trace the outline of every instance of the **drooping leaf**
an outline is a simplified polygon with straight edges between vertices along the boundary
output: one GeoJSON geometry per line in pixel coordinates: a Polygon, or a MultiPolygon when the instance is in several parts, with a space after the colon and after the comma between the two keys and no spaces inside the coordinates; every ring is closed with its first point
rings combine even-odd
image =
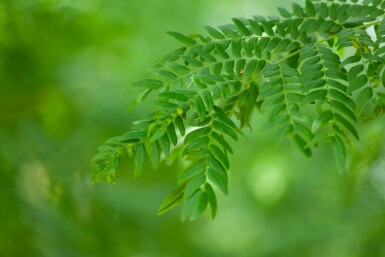
{"type": "Polygon", "coordinates": [[[346,159],[346,148],[344,143],[340,137],[336,135],[332,137],[332,143],[334,155],[335,156],[338,168],[341,172],[345,171],[346,159]]]}
{"type": "Polygon", "coordinates": [[[135,163],[135,177],[137,177],[140,175],[144,165],[145,160],[145,156],[146,152],[144,144],[138,144],[136,148],[135,163]]]}

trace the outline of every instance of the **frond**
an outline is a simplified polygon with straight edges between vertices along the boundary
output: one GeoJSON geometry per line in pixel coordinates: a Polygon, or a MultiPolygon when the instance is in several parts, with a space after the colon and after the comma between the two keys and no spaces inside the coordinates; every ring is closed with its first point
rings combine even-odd
{"type": "Polygon", "coordinates": [[[181,156],[185,162],[185,168],[180,172],[178,187],[166,197],[158,212],[162,213],[182,203],[182,220],[195,219],[210,205],[213,218],[217,210],[216,189],[227,195],[229,191],[228,186],[229,154],[233,154],[232,141],[236,141],[244,126],[251,127],[250,120],[256,109],[267,114],[267,120],[263,126],[264,129],[277,128],[279,136],[293,141],[306,156],[311,157],[313,148],[323,142],[330,142],[335,154],[338,168],[342,171],[346,169],[347,149],[351,148],[359,137],[356,126],[361,122],[375,118],[385,111],[385,22],[384,17],[385,1],[377,0],[333,1],[307,0],[303,6],[294,3],[291,10],[278,8],[281,17],[270,17],[255,16],[249,19],[234,18],[231,23],[217,28],[206,26],[207,35],[194,34],[186,35],[176,32],[167,32],[184,46],[164,56],[151,71],[154,76],[134,82],[132,86],[140,90],[137,102],[143,101],[149,94],[156,93],[158,97],[157,104],[159,108],[141,120],[134,122],[130,131],[123,135],[107,140],[93,160],[93,181],[113,181],[121,159],[128,156],[135,164],[135,176],[139,176],[147,159],[155,170],[177,147],[182,149],[181,156]]]}

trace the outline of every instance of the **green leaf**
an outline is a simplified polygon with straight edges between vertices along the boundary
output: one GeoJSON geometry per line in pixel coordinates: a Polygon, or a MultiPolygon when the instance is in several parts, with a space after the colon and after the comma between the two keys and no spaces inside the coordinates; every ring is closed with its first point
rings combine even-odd
{"type": "Polygon", "coordinates": [[[217,111],[216,114],[216,118],[221,122],[222,122],[231,128],[232,128],[236,129],[237,127],[233,121],[227,116],[222,112],[218,111],[218,107],[216,110],[217,111]]]}
{"type": "Polygon", "coordinates": [[[182,172],[179,178],[179,183],[182,183],[192,178],[205,172],[206,168],[206,163],[204,162],[199,162],[201,163],[197,163],[190,166],[182,172]]]}
{"type": "Polygon", "coordinates": [[[304,15],[302,8],[299,4],[295,3],[292,4],[293,10],[293,12],[295,16],[299,17],[303,17],[304,15]]]}
{"type": "Polygon", "coordinates": [[[358,113],[360,114],[363,110],[367,102],[371,99],[372,99],[373,95],[374,95],[373,91],[371,87],[367,87],[363,89],[359,92],[359,93],[356,100],[357,108],[358,113]]]}
{"type": "Polygon", "coordinates": [[[237,32],[232,29],[229,25],[223,25],[218,28],[224,33],[226,37],[233,38],[238,38],[239,36],[237,32]]]}
{"type": "Polygon", "coordinates": [[[186,66],[175,63],[169,62],[165,64],[167,66],[177,73],[180,74],[185,75],[183,74],[188,74],[190,71],[186,66]]]}
{"type": "Polygon", "coordinates": [[[151,141],[151,143],[156,141],[162,137],[166,132],[165,128],[160,127],[162,128],[157,128],[154,133],[150,136],[149,141],[150,143],[151,141]]]}
{"type": "Polygon", "coordinates": [[[186,135],[185,134],[185,128],[183,120],[181,116],[177,116],[175,119],[175,124],[179,131],[182,136],[186,135]]]}
{"type": "Polygon", "coordinates": [[[196,44],[196,42],[195,40],[180,33],[171,31],[169,31],[166,33],[173,37],[180,42],[186,45],[191,46],[196,44]]]}
{"type": "Polygon", "coordinates": [[[163,86],[163,82],[158,80],[152,79],[144,79],[135,82],[131,85],[132,87],[143,88],[149,89],[153,90],[158,89],[163,86]]]}
{"type": "Polygon", "coordinates": [[[217,201],[216,196],[214,192],[214,191],[209,183],[206,183],[205,186],[205,191],[207,195],[209,206],[210,204],[211,212],[212,216],[211,214],[212,219],[214,219],[216,215],[217,211],[217,201]]]}
{"type": "Polygon", "coordinates": [[[194,84],[198,86],[198,87],[202,89],[206,89],[207,88],[207,84],[201,80],[202,79],[198,76],[194,75],[193,77],[192,75],[192,80],[194,84]]]}
{"type": "Polygon", "coordinates": [[[352,120],[356,122],[357,120],[356,115],[354,113],[348,106],[341,102],[336,100],[332,100],[330,103],[333,108],[337,110],[342,114],[343,114],[348,117],[352,120]]]}
{"type": "Polygon", "coordinates": [[[190,220],[195,220],[201,216],[201,215],[205,210],[207,208],[208,202],[207,194],[204,192],[201,194],[199,191],[198,194],[198,198],[196,206],[190,216],[190,220]]]}
{"type": "Polygon", "coordinates": [[[256,21],[252,19],[248,19],[249,25],[250,25],[252,30],[256,35],[261,36],[263,32],[263,30],[260,25],[256,21]]]}
{"type": "Polygon", "coordinates": [[[368,79],[367,75],[364,75],[364,74],[349,80],[349,85],[347,89],[347,93],[349,94],[357,90],[362,88],[363,87],[368,83],[368,79]]]}
{"type": "Polygon", "coordinates": [[[201,175],[196,176],[191,179],[187,182],[184,194],[184,198],[187,199],[189,198],[196,192],[205,184],[206,180],[206,176],[205,174],[201,174],[201,175]]]}
{"type": "Polygon", "coordinates": [[[269,41],[265,49],[266,52],[269,52],[274,50],[280,42],[281,40],[280,38],[276,37],[272,37],[269,41]]]}
{"type": "Polygon", "coordinates": [[[211,113],[213,109],[214,105],[214,102],[211,94],[209,90],[204,90],[201,92],[201,96],[204,103],[208,112],[211,113]]]}
{"type": "Polygon", "coordinates": [[[225,153],[220,150],[216,145],[211,145],[210,147],[210,151],[213,157],[217,160],[227,169],[229,169],[229,162],[227,157],[225,153]]]}
{"type": "Polygon", "coordinates": [[[250,32],[246,26],[240,19],[234,18],[232,19],[236,26],[243,36],[249,36],[251,35],[250,32]]]}
{"type": "Polygon", "coordinates": [[[252,58],[253,56],[253,52],[252,54],[253,48],[253,44],[249,42],[244,40],[243,42],[242,40],[242,48],[244,52],[244,53],[248,58],[252,58]]]}
{"type": "Polygon", "coordinates": [[[283,18],[291,18],[291,15],[289,11],[284,8],[280,7],[277,7],[278,10],[280,14],[283,18]]]}
{"type": "Polygon", "coordinates": [[[235,132],[229,127],[225,124],[219,121],[215,120],[213,123],[214,129],[220,132],[231,137],[232,138],[236,141],[238,140],[238,138],[235,132]]]}
{"type": "Polygon", "coordinates": [[[320,3],[319,10],[319,15],[320,17],[325,18],[328,16],[328,8],[326,3],[320,3]]]}
{"type": "Polygon", "coordinates": [[[169,138],[172,144],[175,145],[177,144],[177,137],[174,125],[172,122],[171,124],[167,126],[166,131],[169,138]]]}
{"type": "Polygon", "coordinates": [[[190,142],[202,137],[208,137],[208,135],[211,131],[211,127],[207,126],[208,127],[204,127],[196,129],[192,131],[185,137],[184,144],[186,144],[190,143],[190,142]]]}
{"type": "Polygon", "coordinates": [[[296,134],[295,133],[294,138],[293,136],[294,141],[298,147],[305,155],[305,156],[309,158],[312,157],[312,152],[306,141],[300,136],[296,134]]]}
{"type": "Polygon", "coordinates": [[[190,153],[191,152],[199,151],[207,147],[209,143],[209,138],[207,137],[201,137],[203,138],[199,138],[189,143],[185,148],[183,153],[186,154],[190,153]]]}
{"type": "Polygon", "coordinates": [[[184,94],[177,92],[167,91],[159,94],[159,97],[167,98],[168,99],[172,99],[180,102],[184,102],[188,101],[189,97],[184,94]]]}
{"type": "Polygon", "coordinates": [[[314,89],[316,89],[322,87],[326,84],[326,80],[322,79],[318,79],[308,82],[303,83],[304,90],[308,91],[314,89]]]}
{"type": "Polygon", "coordinates": [[[210,167],[208,170],[208,171],[207,175],[209,179],[224,195],[228,195],[228,182],[226,178],[226,177],[223,176],[220,171],[217,170],[210,167]]]}
{"type": "Polygon", "coordinates": [[[303,98],[302,103],[303,105],[310,103],[314,101],[324,101],[326,98],[327,94],[327,90],[325,89],[321,89],[319,90],[313,91],[310,93],[309,93],[303,98]]]}
{"type": "Polygon", "coordinates": [[[175,74],[170,71],[164,69],[158,68],[152,68],[154,69],[149,70],[153,73],[160,76],[161,77],[165,79],[173,80],[177,78],[177,76],[175,74]]]}
{"type": "Polygon", "coordinates": [[[225,39],[225,37],[221,32],[214,28],[210,26],[206,26],[204,27],[206,30],[210,35],[211,36],[216,39],[225,39]]]}
{"type": "Polygon", "coordinates": [[[184,55],[180,56],[188,63],[195,67],[203,67],[203,66],[202,62],[201,62],[190,56],[184,55]]]}
{"type": "Polygon", "coordinates": [[[351,56],[347,58],[340,64],[340,68],[342,68],[349,64],[356,63],[360,61],[361,61],[361,56],[359,55],[355,55],[351,56]]]}
{"type": "Polygon", "coordinates": [[[144,144],[138,144],[136,148],[135,159],[135,173],[134,171],[135,177],[137,177],[140,175],[144,165],[145,157],[146,152],[144,144]]]}
{"type": "Polygon", "coordinates": [[[324,111],[320,116],[315,119],[312,125],[311,131],[313,132],[311,133],[316,133],[320,128],[331,120],[332,120],[333,116],[333,114],[329,111],[324,111]]]}
{"type": "Polygon", "coordinates": [[[202,58],[208,62],[213,63],[217,62],[216,61],[216,59],[207,51],[201,48],[196,47],[195,49],[194,47],[194,51],[199,54],[202,58]]]}
{"type": "Polygon", "coordinates": [[[212,132],[212,135],[215,140],[227,151],[231,153],[233,153],[233,151],[231,147],[228,143],[224,138],[224,137],[219,134],[215,132],[212,132]]]}
{"type": "Polygon", "coordinates": [[[236,61],[235,70],[236,74],[240,77],[243,75],[245,64],[246,66],[246,60],[244,59],[240,59],[236,61]]]}
{"type": "Polygon", "coordinates": [[[194,101],[194,107],[199,117],[202,119],[206,116],[206,111],[203,100],[202,100],[200,96],[197,96],[194,101]]]}
{"type": "Polygon", "coordinates": [[[332,143],[334,155],[335,156],[338,168],[341,172],[345,171],[346,161],[346,148],[344,143],[340,137],[336,135],[332,137],[332,143]]]}
{"type": "Polygon", "coordinates": [[[233,55],[237,58],[241,58],[242,56],[241,54],[242,44],[240,40],[234,40],[231,44],[231,50],[233,55]]]}
{"type": "Polygon", "coordinates": [[[385,87],[385,69],[382,75],[382,83],[383,87],[385,87]]]}
{"type": "Polygon", "coordinates": [[[334,117],[337,123],[338,124],[340,125],[352,134],[356,139],[357,140],[359,140],[359,136],[357,131],[353,125],[343,117],[340,115],[336,113],[335,112],[334,117]]]}
{"type": "Polygon", "coordinates": [[[215,44],[216,51],[219,56],[224,59],[229,59],[229,56],[221,44],[215,44]]]}
{"type": "Polygon", "coordinates": [[[160,153],[159,144],[156,140],[155,142],[147,144],[145,148],[146,148],[148,156],[149,156],[151,164],[153,168],[153,169],[157,169],[159,165],[160,161],[160,153]]]}
{"type": "Polygon", "coordinates": [[[315,16],[315,8],[313,4],[310,0],[307,0],[306,3],[306,11],[309,17],[310,16],[315,16]]]}
{"type": "Polygon", "coordinates": [[[163,201],[157,212],[159,216],[170,210],[182,202],[184,193],[185,185],[181,185],[171,192],[163,201]]]}
{"type": "Polygon", "coordinates": [[[248,90],[244,90],[240,95],[239,97],[238,104],[239,107],[243,107],[247,105],[249,101],[250,95],[250,91],[248,90]]]}
{"type": "Polygon", "coordinates": [[[351,109],[355,109],[356,107],[354,102],[342,92],[338,90],[331,89],[330,88],[329,93],[332,99],[334,99],[339,100],[339,101],[344,103],[350,107],[351,109]]]}
{"type": "Polygon", "coordinates": [[[181,218],[182,222],[186,221],[190,216],[190,220],[193,220],[200,216],[200,215],[206,208],[208,203],[207,196],[203,191],[199,190],[190,198],[186,199],[185,200],[182,207],[181,214],[181,218]]]}
{"type": "Polygon", "coordinates": [[[273,30],[273,25],[270,24],[270,23],[263,21],[261,23],[262,27],[268,36],[274,36],[275,34],[273,30]]]}
{"type": "Polygon", "coordinates": [[[169,156],[171,147],[170,140],[167,134],[164,134],[163,137],[162,137],[158,140],[159,144],[163,151],[166,157],[169,156]]]}

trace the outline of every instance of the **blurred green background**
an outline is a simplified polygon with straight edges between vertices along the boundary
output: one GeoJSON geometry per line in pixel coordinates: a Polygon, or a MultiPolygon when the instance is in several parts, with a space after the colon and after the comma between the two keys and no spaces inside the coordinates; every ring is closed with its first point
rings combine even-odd
{"type": "Polygon", "coordinates": [[[124,133],[133,121],[148,111],[150,104],[144,104],[128,113],[124,112],[133,96],[128,86],[133,80],[146,77],[146,69],[150,68],[161,55],[177,47],[178,43],[166,35],[163,31],[201,32],[204,25],[220,25],[229,22],[231,17],[248,17],[258,14],[266,15],[277,14],[276,6],[290,7],[290,1],[208,0],[183,1],[175,0],[82,0],[0,0],[0,257],[41,256],[191,257],[196,256],[228,257],[289,256],[332,257],[385,256],[385,175],[384,118],[361,127],[362,139],[352,156],[351,172],[339,175],[329,146],[320,146],[315,153],[315,157],[309,160],[287,142],[278,142],[274,132],[260,132],[261,117],[254,118],[254,132],[246,131],[250,138],[236,144],[230,172],[230,196],[219,198],[219,214],[213,222],[207,212],[199,221],[180,223],[178,208],[162,216],[156,216],[156,211],[164,196],[176,185],[177,167],[165,165],[155,172],[147,168],[142,177],[134,180],[129,162],[125,162],[118,174],[116,184],[92,184],[90,162],[98,146],[107,138],[124,133]]]}

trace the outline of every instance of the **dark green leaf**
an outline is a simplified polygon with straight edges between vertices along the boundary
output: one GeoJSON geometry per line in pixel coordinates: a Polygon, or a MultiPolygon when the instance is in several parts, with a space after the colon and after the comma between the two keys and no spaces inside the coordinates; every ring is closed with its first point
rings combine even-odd
{"type": "Polygon", "coordinates": [[[306,3],[306,11],[309,17],[310,16],[314,16],[315,14],[315,8],[313,4],[310,0],[307,0],[306,3]]]}

